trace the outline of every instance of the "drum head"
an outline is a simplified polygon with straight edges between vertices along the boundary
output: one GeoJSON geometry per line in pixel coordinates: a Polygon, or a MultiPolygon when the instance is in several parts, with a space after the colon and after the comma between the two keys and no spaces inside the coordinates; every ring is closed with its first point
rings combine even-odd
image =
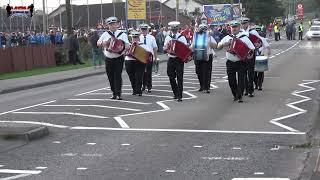
{"type": "Polygon", "coordinates": [[[259,61],[267,60],[269,58],[266,56],[256,56],[256,60],[259,61]]]}

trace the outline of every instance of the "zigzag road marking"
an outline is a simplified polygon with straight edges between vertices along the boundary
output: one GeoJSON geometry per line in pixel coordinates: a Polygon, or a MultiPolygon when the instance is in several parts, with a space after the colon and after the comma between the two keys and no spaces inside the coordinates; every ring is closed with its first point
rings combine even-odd
{"type": "Polygon", "coordinates": [[[299,112],[294,113],[284,116],[280,117],[270,120],[270,123],[288,130],[292,132],[301,132],[293,128],[280,123],[279,121],[302,114],[306,113],[307,111],[307,110],[300,108],[294,105],[301,103],[311,100],[311,98],[306,96],[301,95],[300,93],[303,93],[316,90],[317,89],[306,85],[311,84],[313,84],[319,82],[320,82],[320,80],[302,80],[306,83],[297,84],[301,87],[307,88],[305,90],[299,91],[295,91],[290,94],[304,99],[301,100],[286,104],[289,107],[298,111],[299,112]]]}

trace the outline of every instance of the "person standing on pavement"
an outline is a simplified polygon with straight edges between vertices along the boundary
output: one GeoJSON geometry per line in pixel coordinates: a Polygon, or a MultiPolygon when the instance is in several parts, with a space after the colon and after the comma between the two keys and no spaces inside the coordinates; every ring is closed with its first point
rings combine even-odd
{"type": "MultiPolygon", "coordinates": [[[[245,74],[245,94],[243,95],[247,95],[250,97],[254,97],[254,76],[255,60],[255,56],[251,57],[253,58],[248,59],[245,74]]],[[[259,34],[255,29],[256,28],[250,28],[249,25],[249,18],[242,18],[241,21],[242,31],[249,37],[251,36],[249,35],[255,36],[261,40],[262,40],[262,38],[259,34]]],[[[252,43],[254,43],[253,41],[252,43]]]]}
{"type": "Polygon", "coordinates": [[[299,40],[303,40],[304,26],[302,21],[301,21],[298,27],[299,36],[299,40]]]}
{"type": "Polygon", "coordinates": [[[273,27],[272,23],[270,23],[267,28],[269,36],[270,37],[272,37],[273,27]]]}
{"type": "Polygon", "coordinates": [[[68,55],[69,61],[71,64],[76,65],[77,63],[81,64],[85,64],[84,63],[80,61],[79,57],[78,57],[79,45],[78,41],[76,37],[76,32],[74,32],[67,40],[66,46],[68,51],[68,55]]]}
{"type": "Polygon", "coordinates": [[[0,32],[0,48],[5,48],[6,46],[7,40],[4,34],[5,33],[0,32]]]}
{"type": "Polygon", "coordinates": [[[199,92],[210,93],[210,89],[212,70],[213,57],[215,53],[213,49],[217,47],[217,44],[213,37],[207,32],[208,28],[209,27],[205,24],[200,24],[199,27],[199,31],[194,33],[191,47],[193,51],[193,52],[198,51],[202,51],[206,53],[204,57],[200,59],[194,58],[194,60],[196,68],[196,73],[198,77],[200,86],[199,92]],[[198,44],[199,43],[200,44],[207,43],[202,47],[199,48],[204,48],[205,46],[205,49],[199,49],[198,44]],[[205,41],[201,43],[202,39],[205,39],[205,41]]]}
{"type": "Polygon", "coordinates": [[[146,88],[147,90],[147,92],[150,93],[152,88],[152,67],[155,62],[156,64],[157,59],[157,55],[158,47],[154,36],[150,35],[148,32],[148,24],[141,24],[140,27],[141,32],[140,39],[140,43],[144,44],[145,50],[153,54],[153,60],[147,63],[146,68],[144,75],[143,82],[143,86],[142,90],[143,92],[146,88]]]}
{"type": "MultiPolygon", "coordinates": [[[[174,99],[177,99],[178,102],[182,102],[183,90],[183,80],[184,66],[184,62],[176,56],[174,55],[168,54],[169,59],[167,63],[167,74],[169,78],[172,90],[174,95],[174,99]],[[177,77],[177,82],[176,80],[177,77]]],[[[171,33],[166,37],[164,45],[164,49],[165,51],[169,50],[171,40],[176,40],[181,42],[187,45],[187,41],[185,37],[178,32],[178,31],[180,27],[180,22],[174,21],[173,21],[168,24],[171,28],[171,33]]]]}
{"type": "Polygon", "coordinates": [[[100,68],[102,65],[102,59],[101,54],[102,56],[101,48],[97,46],[97,42],[99,39],[100,38],[97,32],[98,31],[94,31],[93,30],[92,35],[89,40],[90,44],[92,48],[92,64],[95,69],[97,66],[97,60],[100,68]]]}
{"type": "MultiPolygon", "coordinates": [[[[132,95],[137,95],[142,96],[142,88],[143,76],[145,69],[145,64],[139,61],[132,57],[127,55],[126,57],[125,55],[125,65],[126,71],[129,77],[133,91],[132,95]]],[[[140,46],[144,48],[147,48],[145,47],[146,45],[144,44],[139,42],[140,40],[140,32],[136,31],[132,31],[130,35],[132,38],[131,44],[136,43],[140,46]]]]}
{"type": "MultiPolygon", "coordinates": [[[[241,61],[238,56],[232,53],[227,51],[226,53],[226,57],[227,61],[226,63],[228,79],[230,88],[233,95],[233,100],[242,103],[243,101],[242,97],[243,95],[245,79],[246,62],[241,61]],[[238,79],[237,77],[238,74],[238,79]]],[[[231,32],[232,34],[225,37],[220,41],[218,45],[218,49],[222,49],[224,47],[229,47],[234,36],[238,38],[244,43],[248,46],[248,48],[254,51],[255,47],[254,46],[250,40],[247,35],[247,33],[241,32],[240,31],[240,23],[237,21],[232,21],[231,24],[231,32]]],[[[255,54],[251,54],[251,55],[252,56],[247,58],[251,58],[255,54]]]]}
{"type": "Polygon", "coordinates": [[[111,99],[115,99],[122,100],[121,94],[122,92],[122,74],[124,63],[124,54],[123,52],[120,54],[107,51],[106,46],[108,45],[107,43],[109,39],[113,37],[124,42],[125,44],[125,49],[129,49],[129,45],[128,36],[124,33],[122,31],[118,30],[120,26],[119,23],[118,19],[115,17],[110,17],[106,19],[106,24],[108,25],[109,29],[109,30],[103,33],[100,38],[97,42],[97,45],[104,48],[103,52],[105,56],[105,61],[106,71],[109,81],[112,93],[113,93],[111,99]]]}

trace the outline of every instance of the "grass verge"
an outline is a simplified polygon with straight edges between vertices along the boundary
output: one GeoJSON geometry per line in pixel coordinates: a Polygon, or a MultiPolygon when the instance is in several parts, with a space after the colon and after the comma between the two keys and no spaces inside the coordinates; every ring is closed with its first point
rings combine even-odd
{"type": "Polygon", "coordinates": [[[52,73],[57,72],[71,70],[83,68],[88,67],[92,66],[91,65],[89,62],[85,62],[85,64],[81,65],[65,65],[53,67],[45,68],[34,69],[32,70],[20,72],[14,72],[10,73],[0,74],[0,80],[10,79],[17,78],[32,76],[37,75],[52,73]]]}

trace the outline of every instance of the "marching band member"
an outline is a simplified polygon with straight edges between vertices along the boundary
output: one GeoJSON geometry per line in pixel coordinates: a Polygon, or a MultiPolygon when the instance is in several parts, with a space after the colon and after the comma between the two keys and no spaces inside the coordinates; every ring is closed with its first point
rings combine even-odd
{"type": "MultiPolygon", "coordinates": [[[[262,38],[262,44],[258,45],[262,47],[256,49],[256,56],[259,56],[264,55],[263,53],[265,50],[268,57],[271,55],[271,49],[269,44],[266,39],[267,38],[262,38]]],[[[255,89],[259,89],[257,90],[262,91],[262,86],[264,79],[264,72],[255,72],[254,83],[255,81],[255,89]]],[[[258,27],[255,27],[257,31],[261,30],[261,27],[257,26],[258,27]]]]}
{"type": "MultiPolygon", "coordinates": [[[[254,55],[252,59],[248,59],[247,66],[245,73],[245,95],[249,95],[249,97],[254,97],[254,83],[253,85],[254,79],[254,73],[255,61],[255,57],[254,55]]],[[[249,28],[249,23],[250,19],[245,17],[241,19],[241,23],[242,31],[245,33],[247,33],[248,38],[250,35],[251,34],[257,37],[262,41],[262,38],[257,31],[253,28],[249,28]]],[[[257,43],[256,45],[254,44],[256,47],[257,49],[257,43]]],[[[253,41],[252,43],[254,43],[253,41]]]]}
{"type": "MultiPolygon", "coordinates": [[[[126,55],[125,58],[125,65],[126,71],[129,77],[133,91],[133,94],[131,95],[137,95],[142,96],[142,86],[143,76],[145,69],[145,64],[141,62],[130,56],[126,55]]],[[[143,46],[143,44],[139,43],[140,40],[139,35],[140,37],[140,32],[134,31],[132,31],[130,35],[132,38],[132,43],[137,43],[141,46],[143,46]]]]}
{"type": "Polygon", "coordinates": [[[210,93],[211,76],[212,72],[212,66],[213,56],[215,53],[213,49],[217,47],[217,44],[213,37],[207,32],[208,28],[209,27],[205,24],[201,24],[200,23],[198,32],[195,32],[191,46],[194,52],[195,56],[194,55],[194,60],[196,68],[196,73],[198,77],[200,85],[200,90],[199,88],[200,93],[202,91],[206,93],[210,93]],[[202,53],[200,54],[198,56],[198,53],[202,53]],[[201,46],[203,47],[198,47],[201,46]]]}
{"type": "MultiPolygon", "coordinates": [[[[184,66],[184,62],[176,56],[172,55],[168,53],[169,61],[168,59],[167,66],[167,74],[169,78],[172,90],[174,94],[174,99],[177,99],[178,103],[182,101],[183,87],[183,80],[184,66]],[[176,80],[177,77],[177,82],[176,80]]],[[[173,21],[168,24],[171,28],[171,33],[165,38],[164,47],[164,51],[168,51],[170,47],[170,41],[172,40],[176,40],[181,42],[186,45],[187,45],[187,41],[185,37],[181,35],[178,31],[180,26],[180,22],[174,21],[173,21]]]]}
{"type": "Polygon", "coordinates": [[[106,19],[106,24],[108,25],[109,29],[109,30],[103,33],[100,38],[97,42],[98,47],[104,47],[103,51],[106,58],[105,59],[106,72],[108,77],[111,89],[113,95],[110,99],[115,99],[122,100],[121,94],[122,86],[122,73],[124,61],[124,57],[123,52],[120,54],[107,51],[107,47],[108,45],[107,43],[110,38],[114,37],[118,39],[118,40],[122,40],[125,44],[125,48],[129,50],[129,43],[127,35],[119,30],[118,31],[119,25],[118,18],[114,17],[110,17],[106,19]]]}
{"type": "Polygon", "coordinates": [[[143,82],[143,86],[142,90],[144,91],[147,87],[147,92],[151,93],[152,83],[152,69],[153,61],[157,61],[157,53],[158,49],[156,41],[154,36],[149,34],[148,27],[149,27],[148,24],[141,24],[140,26],[141,32],[140,39],[140,43],[144,44],[146,46],[143,46],[145,50],[152,53],[153,55],[153,60],[146,65],[146,70],[144,74],[143,82]]]}
{"type": "MultiPolygon", "coordinates": [[[[246,67],[246,62],[240,61],[240,58],[236,55],[232,53],[227,51],[226,53],[226,57],[227,61],[226,63],[229,85],[231,89],[234,99],[234,101],[238,101],[239,103],[243,102],[242,98],[244,89],[245,71],[246,67]],[[237,74],[238,76],[238,83],[237,80],[237,74]]],[[[229,47],[234,37],[238,38],[244,43],[248,46],[247,47],[253,51],[255,48],[254,46],[248,37],[242,32],[240,32],[240,23],[237,21],[232,21],[230,25],[231,25],[231,35],[226,36],[220,41],[218,45],[218,49],[222,49],[224,47],[229,47]]],[[[249,57],[247,58],[252,58],[253,54],[249,57]]]]}

